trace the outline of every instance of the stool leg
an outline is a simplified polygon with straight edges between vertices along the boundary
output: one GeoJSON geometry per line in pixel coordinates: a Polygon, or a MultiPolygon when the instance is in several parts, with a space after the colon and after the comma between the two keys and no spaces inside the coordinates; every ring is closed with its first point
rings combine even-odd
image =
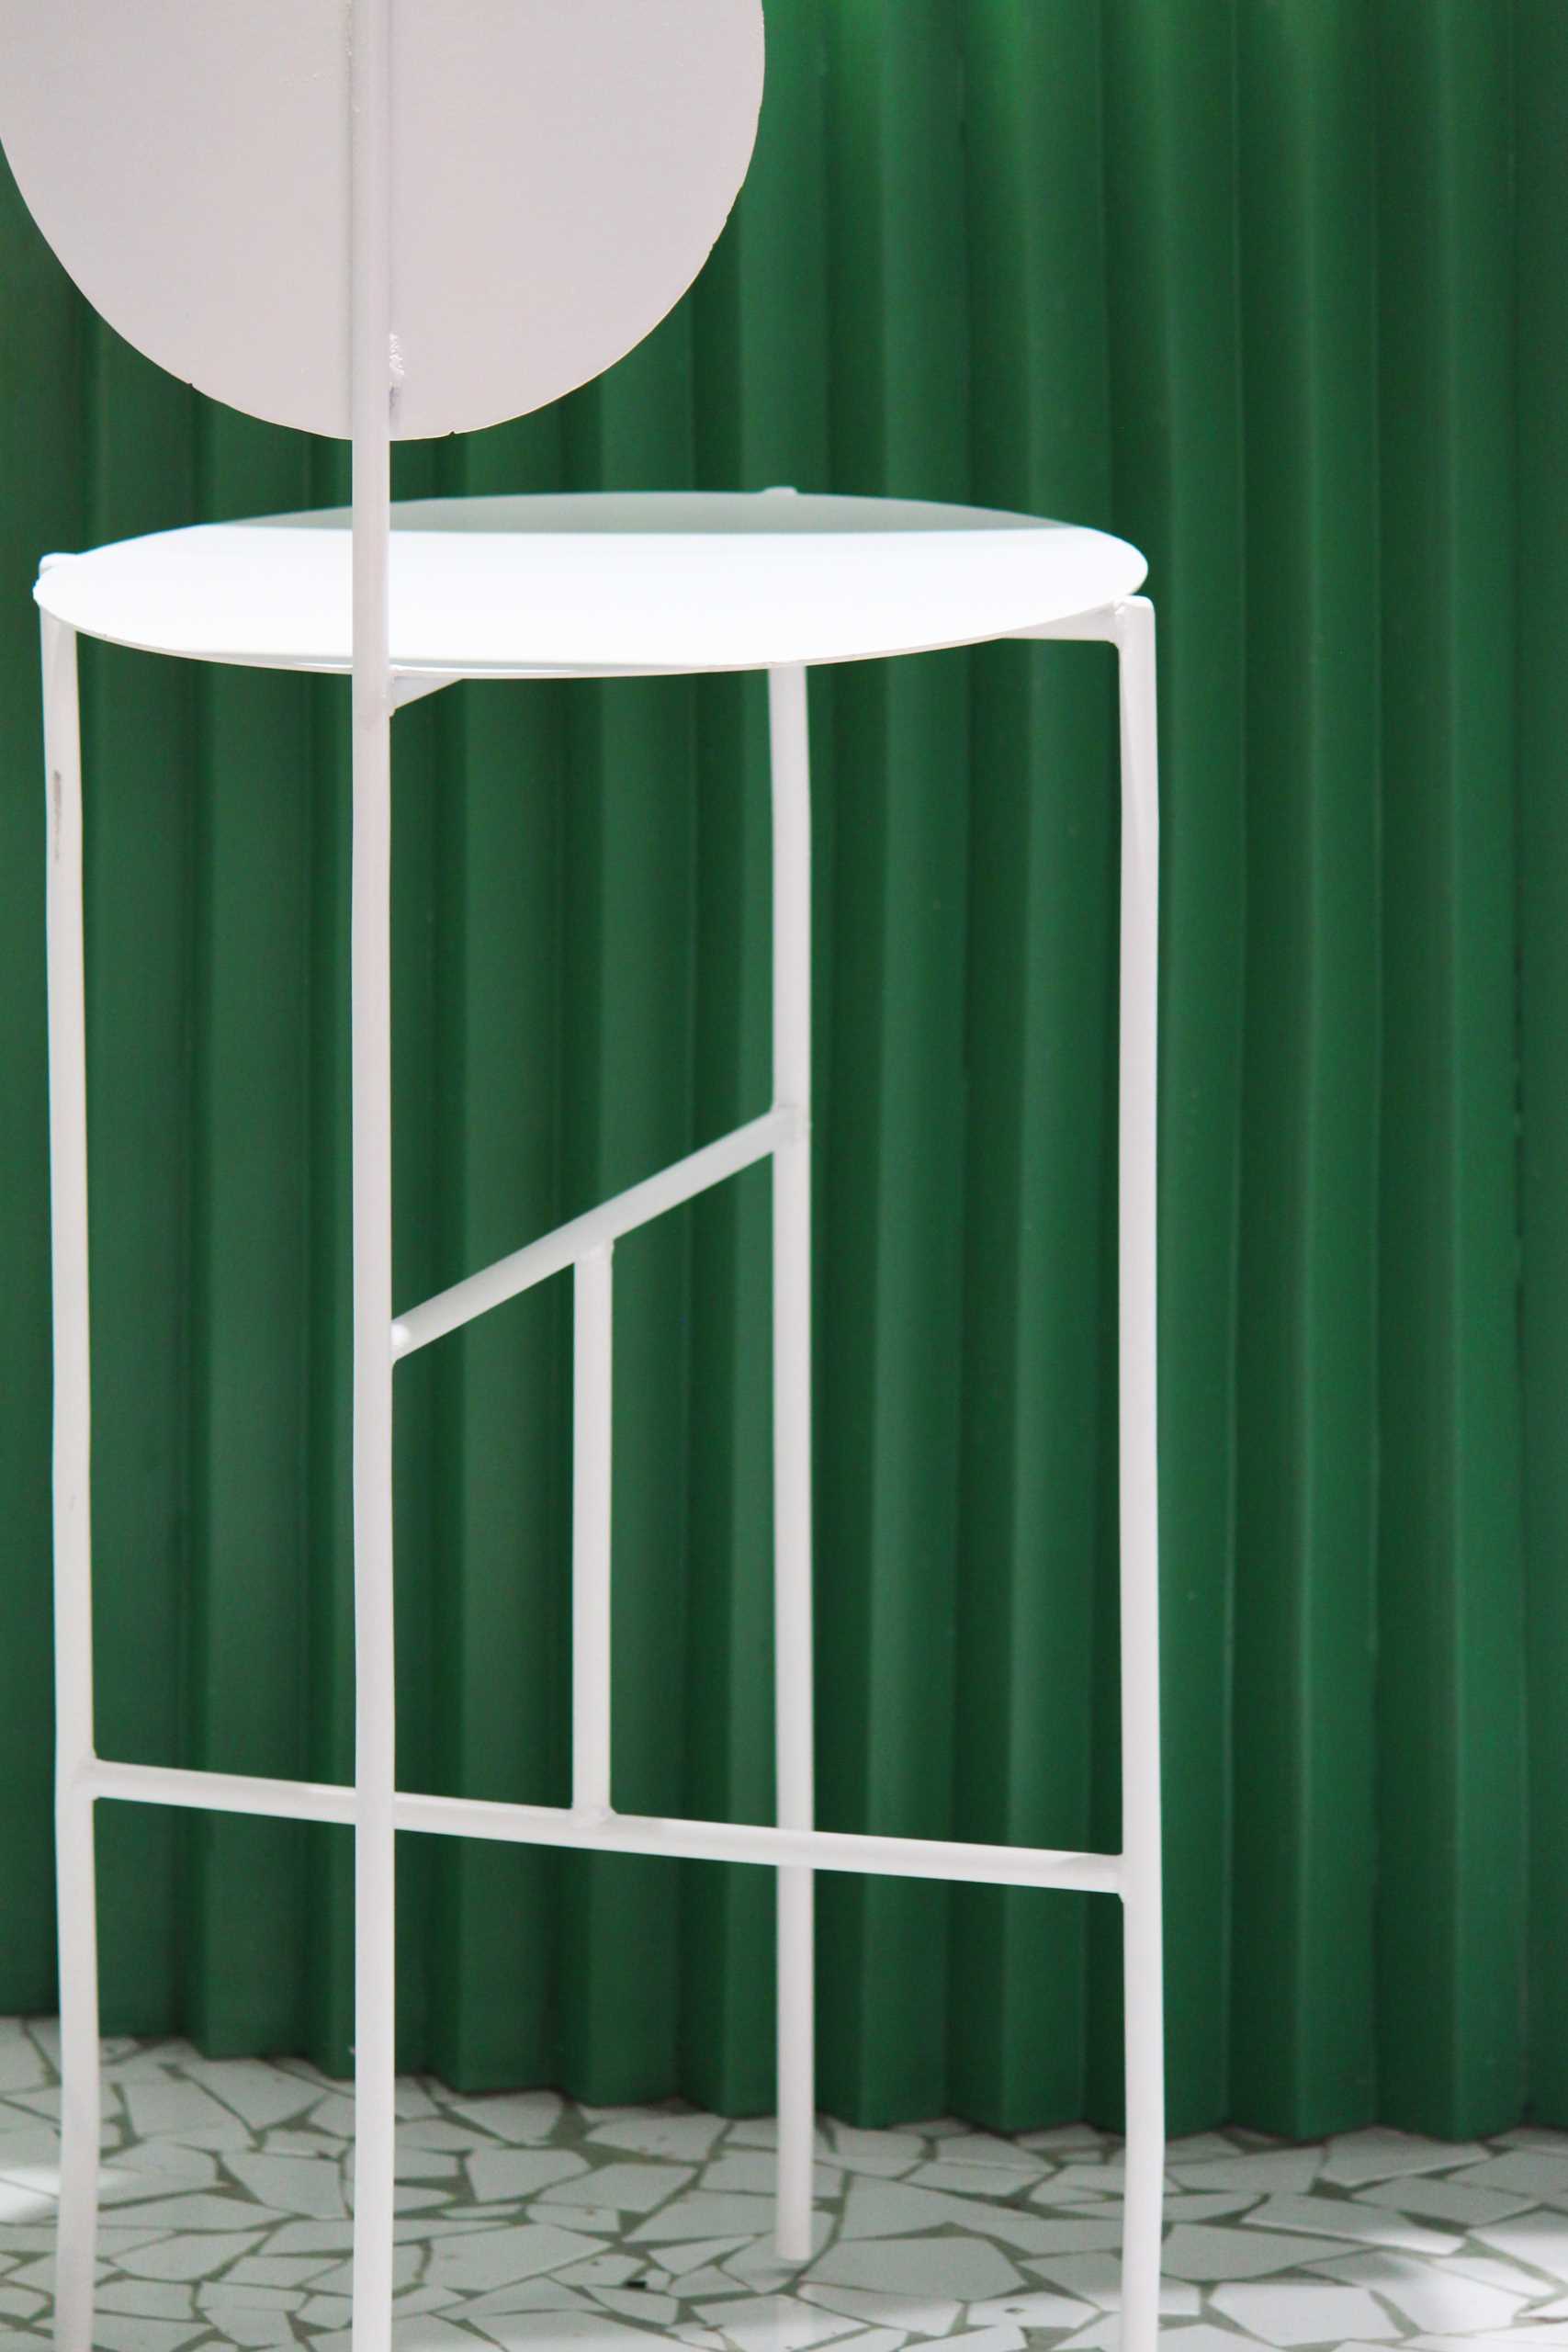
{"type": "Polygon", "coordinates": [[[387,2352],[391,2321],[395,2057],[395,1691],[391,1304],[390,778],[389,702],[356,679],[353,799],[351,987],[354,1328],[353,1473],[355,1693],[355,2182],[353,2332],[355,2352],[387,2352]]]}
{"type": "MultiPolygon", "coordinates": [[[[773,1158],[773,1291],[776,1811],[781,1826],[809,1829],[814,1822],[812,1606],[810,1066],[811,1011],[811,845],[807,673],[794,666],[769,673],[773,828],[773,1103],[798,1114],[798,1122],[773,1158]]],[[[814,1879],[810,1870],[791,1867],[777,1871],[778,2092],[777,2243],[781,2257],[799,2262],[811,2253],[814,2094],[814,1879]]]]}
{"type": "Polygon", "coordinates": [[[389,659],[391,78],[391,0],[351,0],[352,122],[351,405],[353,432],[351,1035],[353,1283],[353,1490],[355,1690],[355,2163],[352,2327],[354,2352],[387,2352],[391,2340],[395,2132],[395,1671],[393,1549],[392,1153],[390,899],[392,685],[389,659]]]}
{"type": "Polygon", "coordinates": [[[90,1489],[89,1298],[86,1095],[80,743],[75,632],[46,616],[42,622],[44,731],[48,806],[48,1001],[54,1382],[53,1463],[57,1859],[62,2097],[55,2335],[59,2352],[91,2352],[100,2118],[99,2049],[93,1796],[82,1781],[94,1750],[90,1489]]]}
{"type": "Polygon", "coordinates": [[[1139,597],[1119,607],[1122,797],[1119,1194],[1120,1490],[1123,1892],[1127,2120],[1122,2352],[1148,2352],[1157,2338],[1164,2144],[1164,2078],[1159,1713],[1156,1319],[1156,1210],[1158,818],[1153,606],[1139,597]]]}
{"type": "Polygon", "coordinates": [[[390,2340],[395,2109],[395,1676],[393,1545],[389,886],[390,855],[389,714],[384,702],[378,724],[356,709],[354,786],[351,965],[354,1319],[354,1555],[355,1690],[355,1950],[354,2352],[384,2352],[390,2340]]]}

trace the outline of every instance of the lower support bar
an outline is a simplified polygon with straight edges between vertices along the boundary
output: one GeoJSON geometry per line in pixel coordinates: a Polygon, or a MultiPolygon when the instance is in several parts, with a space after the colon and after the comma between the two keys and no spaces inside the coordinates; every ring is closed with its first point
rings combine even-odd
{"type": "MultiPolygon", "coordinates": [[[[580,1815],[559,1808],[404,1792],[395,1798],[396,1826],[403,1831],[464,1836],[489,1840],[668,1858],[843,1871],[938,1881],[1122,1894],[1122,1864],[1118,1855],[615,1815],[580,1815]]],[[[96,1797],[349,1825],[355,1820],[354,1790],[349,1786],[96,1761],[76,1783],[96,1797]]]]}

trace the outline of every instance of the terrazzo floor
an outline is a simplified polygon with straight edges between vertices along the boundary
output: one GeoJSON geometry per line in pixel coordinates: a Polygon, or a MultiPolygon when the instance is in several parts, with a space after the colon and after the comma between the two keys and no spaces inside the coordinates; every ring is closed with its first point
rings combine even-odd
{"type": "MultiPolygon", "coordinates": [[[[806,2266],[781,2267],[770,2249],[771,2127],[682,2109],[592,2109],[541,2093],[468,2098],[414,2079],[400,2084],[397,2352],[494,2346],[645,2352],[650,2334],[718,2352],[919,2352],[935,2338],[972,2352],[1115,2346],[1118,2323],[1119,2144],[1083,2126],[1000,2140],[952,2121],[876,2132],[824,2121],[818,2141],[817,2252],[806,2266]]],[[[1375,2130],[1303,2148],[1226,2132],[1175,2143],[1169,2153],[1164,2333],[1179,2352],[1237,2352],[1237,2346],[1568,2347],[1568,2135],[1524,2129],[1483,2143],[1445,2145],[1375,2130]]],[[[347,2154],[352,2102],[305,2062],[209,2062],[179,2042],[107,2044],[106,2161],[96,2346],[104,2352],[186,2352],[186,2346],[298,2345],[349,2352],[347,2154]]],[[[49,2340],[57,2099],[52,2025],[0,2022],[0,2345],[49,2340]]]]}

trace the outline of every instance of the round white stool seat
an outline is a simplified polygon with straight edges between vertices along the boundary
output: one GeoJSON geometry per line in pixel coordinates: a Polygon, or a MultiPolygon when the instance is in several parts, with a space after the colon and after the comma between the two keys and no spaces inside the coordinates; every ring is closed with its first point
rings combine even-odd
{"type": "MultiPolygon", "coordinates": [[[[396,671],[466,676],[600,675],[752,670],[882,657],[998,639],[1105,608],[1139,589],[1146,566],[1135,548],[1106,533],[1010,514],[936,503],[774,492],[509,496],[424,500],[394,506],[390,557],[390,660],[396,671]]],[[[174,530],[48,560],[34,594],[43,609],[81,634],[165,654],[288,670],[346,671],[351,667],[351,530],[346,508],[174,530]]]]}

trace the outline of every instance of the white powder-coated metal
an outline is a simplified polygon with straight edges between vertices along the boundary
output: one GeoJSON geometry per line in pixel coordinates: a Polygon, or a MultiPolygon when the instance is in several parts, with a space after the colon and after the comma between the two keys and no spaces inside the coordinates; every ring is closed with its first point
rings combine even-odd
{"type": "MultiPolygon", "coordinates": [[[[372,1330],[367,1315],[357,1386],[375,1457],[356,1482],[369,1503],[390,1498],[389,1373],[398,1361],[569,1268],[577,1283],[574,1800],[563,1809],[419,1795],[398,1790],[390,1767],[391,1611],[371,1571],[389,1568],[389,1524],[369,1513],[356,1538],[361,1696],[371,1717],[354,1789],[99,1760],[91,1735],[90,1570],[85,1508],[88,1422],[85,1134],[74,629],[51,611],[43,616],[51,820],[51,1070],[54,1114],[61,1877],[65,2113],[59,2314],[61,2352],[87,2352],[90,2339],[96,2062],[91,1812],[96,1800],[117,1799],[355,1824],[363,1872],[355,2343],[382,2352],[389,2306],[391,2119],[366,2092],[390,2084],[392,1887],[387,1852],[394,1828],[604,1851],[761,1863],[779,1881],[779,2244],[785,2258],[804,2260],[811,2241],[813,1873],[824,1868],[1119,1895],[1125,1921],[1127,2137],[1122,2345],[1148,2352],[1156,2341],[1164,2132],[1159,1753],[1156,1279],[1158,824],[1153,612],[1132,596],[985,634],[1110,642],[1120,653],[1122,828],[1119,1184],[1122,1852],[1071,1852],[829,1832],[813,1826],[809,1396],[810,907],[808,741],[805,668],[769,668],[774,810],[774,1102],[768,1113],[372,1330]],[[617,1814],[613,1803],[609,1669],[611,1650],[613,1246],[618,1238],[764,1159],[773,1163],[777,1826],[659,1820],[617,1814]]],[[[384,1132],[386,937],[368,918],[360,933],[378,970],[354,995],[356,1033],[371,1096],[362,1125],[384,1132]]],[[[355,1227],[378,1313],[391,1209],[384,1193],[361,1202],[355,1227]]],[[[384,806],[378,794],[355,872],[385,908],[384,806]]],[[[1142,560],[1116,541],[1090,548],[1078,579],[1086,601],[1106,572],[1142,560]]],[[[375,1195],[389,1155],[367,1148],[355,1156],[360,1192],[375,1195]]],[[[835,535],[795,532],[830,575],[835,535]]],[[[622,539],[584,514],[581,542],[603,550],[622,539]]],[[[64,562],[53,561],[39,586],[47,604],[64,562]]],[[[1010,518],[975,542],[1000,545],[1010,518]]]]}
{"type": "Polygon", "coordinates": [[[56,1684],[62,2107],[57,2339],[62,2352],[91,2349],[99,2092],[93,1806],[109,1798],[352,1823],[355,1846],[355,2352],[388,2352],[393,2324],[394,1854],[397,1829],[770,1865],[779,1881],[779,2250],[798,2264],[811,2245],[814,1871],[843,1869],[1114,1894],[1124,1904],[1128,2117],[1122,2346],[1149,2352],[1156,2335],[1163,2134],[1155,1310],[1158,851],[1153,628],[1137,550],[1093,530],[954,507],[773,494],[427,502],[390,508],[390,442],[519,414],[601,370],[657,322],[698,269],[745,174],[762,72],[760,0],[0,0],[0,131],[23,191],[77,282],[124,335],[176,373],[254,414],[352,437],[353,511],[181,530],[46,562],[40,577],[49,823],[50,1064],[55,1327],[56,1684]],[[809,666],[1010,637],[1104,639],[1120,652],[1123,810],[1119,1200],[1123,1852],[1116,1856],[819,1831],[812,1792],[809,666]],[[355,1766],[350,1789],[131,1765],[98,1758],[93,1736],[87,1150],[77,635],[195,659],[353,673],[352,1047],[355,1766]],[[773,1103],[767,1114],[393,1318],[390,976],[391,720],[400,704],[462,676],[562,676],[766,671],[773,780],[773,1103]],[[615,1238],[764,1158],[773,1165],[776,1825],[631,1819],[614,1811],[611,1700],[614,1250],[615,1238]],[[556,1809],[410,1794],[397,1787],[391,1476],[396,1362],[569,1266],[576,1283],[573,1804],[556,1809]]]}
{"type": "MultiPolygon", "coordinates": [[[[400,439],[475,429],[531,411],[592,379],[644,338],[695,279],[734,203],[754,145],[763,77],[761,0],[400,0],[390,17],[390,431],[400,439]]],[[[172,373],[246,413],[326,435],[350,435],[350,0],[0,0],[0,138],[26,202],[82,292],[127,340],[172,373]]]]}

